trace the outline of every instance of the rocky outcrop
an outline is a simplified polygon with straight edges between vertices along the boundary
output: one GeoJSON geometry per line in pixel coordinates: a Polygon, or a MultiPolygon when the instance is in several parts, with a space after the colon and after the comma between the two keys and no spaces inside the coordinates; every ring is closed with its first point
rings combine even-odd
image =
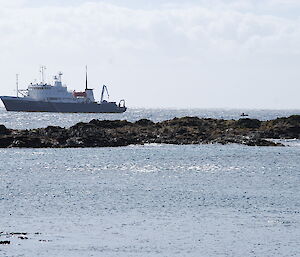
{"type": "Polygon", "coordinates": [[[267,139],[285,139],[296,138],[300,139],[300,116],[295,115],[287,118],[280,118],[268,121],[262,121],[247,118],[238,120],[206,119],[202,119],[197,117],[190,117],[176,118],[169,120],[156,123],[150,120],[144,119],[134,122],[129,122],[125,120],[117,120],[113,121],[103,120],[93,120],[88,123],[80,122],[69,128],[63,128],[55,126],[50,126],[43,128],[28,130],[16,130],[8,129],[4,126],[0,124],[0,148],[12,147],[41,148],[96,147],[105,147],[126,146],[132,144],[159,143],[168,144],[203,144],[216,143],[223,144],[234,143],[252,146],[276,146],[280,145],[273,142],[267,139]]]}
{"type": "Polygon", "coordinates": [[[10,130],[5,127],[4,125],[0,125],[0,136],[3,135],[5,135],[10,134],[10,130]]]}
{"type": "Polygon", "coordinates": [[[0,244],[3,245],[9,245],[10,243],[10,241],[6,240],[4,241],[0,241],[0,244]]]}

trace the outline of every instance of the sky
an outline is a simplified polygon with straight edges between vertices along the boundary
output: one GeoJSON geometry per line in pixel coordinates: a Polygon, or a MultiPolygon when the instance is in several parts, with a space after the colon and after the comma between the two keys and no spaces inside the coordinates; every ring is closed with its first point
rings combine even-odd
{"type": "Polygon", "coordinates": [[[112,100],[125,99],[128,107],[163,108],[246,108],[271,109],[300,109],[300,0],[294,0],[150,0],[43,0],[0,0],[0,71],[1,76],[0,95],[16,95],[15,79],[18,72],[20,88],[26,88],[29,83],[39,79],[39,66],[46,66],[46,80],[52,83],[52,77],[59,71],[63,72],[63,81],[70,90],[83,90],[85,82],[85,65],[88,65],[89,86],[95,89],[96,99],[100,98],[100,89],[103,84],[108,86],[112,100]]]}

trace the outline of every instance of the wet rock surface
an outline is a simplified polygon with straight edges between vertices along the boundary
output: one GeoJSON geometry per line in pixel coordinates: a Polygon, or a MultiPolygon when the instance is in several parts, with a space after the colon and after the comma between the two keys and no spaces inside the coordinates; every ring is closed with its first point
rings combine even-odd
{"type": "Polygon", "coordinates": [[[300,139],[300,115],[295,115],[285,118],[278,118],[274,120],[266,121],[262,121],[246,118],[238,120],[206,119],[195,117],[189,117],[177,118],[156,123],[150,120],[142,119],[133,123],[125,120],[117,120],[113,121],[103,120],[93,120],[87,123],[80,122],[69,128],[63,128],[55,126],[49,126],[45,128],[26,130],[15,130],[6,128],[4,125],[0,125],[0,148],[14,147],[27,148],[52,148],[97,147],[108,147],[125,146],[133,144],[158,143],[167,144],[203,144],[216,143],[223,144],[234,143],[252,146],[275,146],[282,145],[273,142],[267,139],[300,139]]]}

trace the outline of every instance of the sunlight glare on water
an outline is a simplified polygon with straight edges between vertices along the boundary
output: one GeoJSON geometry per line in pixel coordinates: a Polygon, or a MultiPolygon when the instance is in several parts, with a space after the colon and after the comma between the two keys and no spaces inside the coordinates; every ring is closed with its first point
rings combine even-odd
{"type": "Polygon", "coordinates": [[[74,113],[70,114],[54,113],[41,113],[37,112],[32,113],[20,112],[8,112],[3,108],[0,107],[0,123],[10,128],[19,129],[27,129],[45,127],[50,126],[48,125],[54,126],[69,127],[79,122],[88,122],[94,119],[105,120],[127,120],[133,122],[142,119],[149,119],[155,122],[171,119],[175,117],[194,116],[202,118],[234,119],[241,118],[240,114],[245,113],[249,114],[249,118],[254,118],[264,120],[274,119],[278,117],[289,116],[295,114],[300,114],[300,110],[244,110],[230,109],[226,110],[220,109],[137,109],[139,108],[128,109],[125,113],[119,114],[86,114],[74,113]]]}
{"type": "Polygon", "coordinates": [[[173,146],[169,145],[146,145],[114,148],[80,149],[0,149],[1,171],[0,175],[1,209],[1,240],[8,239],[12,244],[0,247],[0,255],[7,256],[299,256],[299,224],[299,187],[300,147],[250,147],[234,145],[173,146]],[[27,232],[26,241],[8,233],[27,232]]]}

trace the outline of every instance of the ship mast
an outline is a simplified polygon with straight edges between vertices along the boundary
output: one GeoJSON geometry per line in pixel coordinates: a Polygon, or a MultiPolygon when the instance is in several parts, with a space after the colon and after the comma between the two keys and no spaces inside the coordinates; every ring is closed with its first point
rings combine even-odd
{"type": "Polygon", "coordinates": [[[16,85],[17,95],[17,99],[19,96],[19,80],[18,82],[19,78],[19,74],[16,74],[16,85]]]}
{"type": "Polygon", "coordinates": [[[45,66],[40,66],[40,73],[41,77],[41,81],[44,85],[44,72],[46,68],[45,66]]]}
{"type": "Polygon", "coordinates": [[[87,64],[86,67],[86,86],[85,90],[88,90],[88,81],[87,68],[87,64]]]}

